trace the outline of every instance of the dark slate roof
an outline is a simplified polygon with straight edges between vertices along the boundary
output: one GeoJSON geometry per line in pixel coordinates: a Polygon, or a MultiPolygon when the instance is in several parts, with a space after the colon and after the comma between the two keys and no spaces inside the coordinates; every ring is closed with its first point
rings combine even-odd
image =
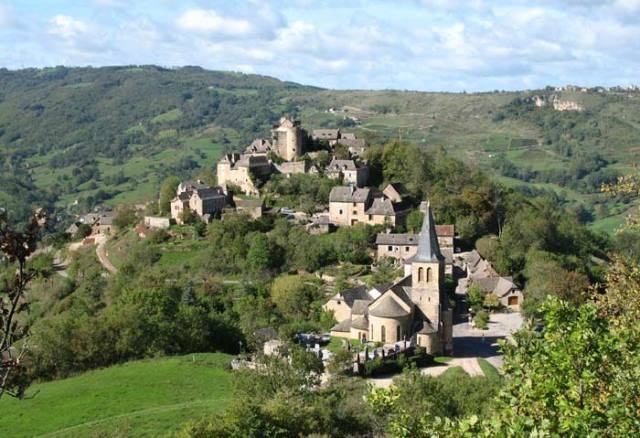
{"type": "Polygon", "coordinates": [[[341,159],[336,159],[334,158],[327,167],[327,171],[331,172],[332,171],[341,171],[343,170],[354,171],[361,167],[355,160],[341,159]]]}
{"type": "Polygon", "coordinates": [[[369,300],[363,299],[356,299],[351,307],[351,311],[352,315],[363,315],[367,314],[368,307],[371,301],[369,298],[369,300]]]}
{"type": "Polygon", "coordinates": [[[344,332],[349,332],[351,327],[351,319],[345,319],[345,320],[337,324],[331,328],[331,331],[344,332]]]}
{"type": "Polygon", "coordinates": [[[213,199],[223,197],[225,196],[220,187],[216,187],[212,188],[207,188],[199,189],[195,190],[195,192],[202,200],[213,199]]]}
{"type": "Polygon", "coordinates": [[[312,131],[312,137],[315,139],[324,139],[329,140],[338,139],[340,136],[340,130],[338,129],[317,129],[312,131]]]}
{"type": "Polygon", "coordinates": [[[373,200],[371,207],[367,209],[366,214],[392,216],[396,214],[395,204],[390,199],[386,198],[378,197],[373,200]]]}
{"type": "Polygon", "coordinates": [[[419,321],[416,328],[416,332],[420,334],[432,334],[437,333],[437,329],[433,327],[433,326],[430,322],[425,319],[419,321]]]}
{"type": "Polygon", "coordinates": [[[372,189],[366,188],[355,188],[351,186],[337,186],[332,188],[329,198],[330,202],[352,202],[361,203],[366,202],[370,195],[372,189]]]}
{"type": "Polygon", "coordinates": [[[344,138],[345,137],[338,139],[337,143],[341,144],[344,146],[351,148],[362,148],[366,147],[366,143],[364,139],[358,139],[344,138]]]}
{"type": "Polygon", "coordinates": [[[268,140],[257,138],[246,148],[245,153],[264,153],[268,152],[272,150],[272,145],[268,140]]]}
{"type": "Polygon", "coordinates": [[[369,296],[367,292],[368,290],[366,285],[361,285],[348,290],[342,291],[340,294],[343,300],[348,306],[348,307],[352,308],[356,300],[370,300],[369,296]]]}
{"type": "Polygon", "coordinates": [[[467,265],[471,267],[475,267],[482,259],[479,253],[475,250],[476,249],[472,250],[467,258],[467,265]]]}
{"type": "Polygon", "coordinates": [[[414,234],[401,234],[383,233],[379,233],[376,237],[376,245],[405,245],[414,246],[418,244],[418,236],[414,234]]]}
{"type": "Polygon", "coordinates": [[[484,278],[473,280],[473,283],[476,284],[480,287],[481,291],[485,293],[489,293],[494,292],[499,281],[500,277],[487,277],[484,278]]]}
{"type": "Polygon", "coordinates": [[[453,257],[454,253],[453,248],[441,248],[441,253],[443,256],[446,264],[453,264],[453,257]]]}
{"type": "Polygon", "coordinates": [[[263,201],[260,199],[234,199],[234,203],[235,203],[237,208],[258,208],[263,206],[263,201]]]}
{"type": "Polygon", "coordinates": [[[244,155],[234,164],[234,168],[243,167],[257,167],[270,165],[268,158],[265,156],[254,156],[250,155],[248,156],[244,155]]]}
{"type": "Polygon", "coordinates": [[[351,327],[354,328],[364,330],[368,330],[369,326],[368,318],[364,317],[359,317],[351,321],[351,327]]]}
{"type": "Polygon", "coordinates": [[[429,203],[426,203],[426,211],[421,231],[419,235],[419,239],[417,251],[414,261],[421,262],[439,262],[445,260],[440,252],[437,236],[435,229],[435,221],[434,221],[429,203]]]}
{"type": "Polygon", "coordinates": [[[394,298],[387,294],[385,294],[378,299],[382,301],[375,307],[369,309],[369,314],[373,316],[379,317],[390,318],[400,317],[409,315],[410,313],[401,306],[394,298]]]}

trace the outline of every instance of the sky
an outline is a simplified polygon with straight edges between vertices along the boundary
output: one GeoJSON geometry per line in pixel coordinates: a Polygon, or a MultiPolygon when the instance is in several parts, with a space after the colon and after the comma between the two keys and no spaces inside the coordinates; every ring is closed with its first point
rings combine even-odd
{"type": "Polygon", "coordinates": [[[175,0],[0,0],[0,67],[18,69],[23,67],[154,64],[168,67],[196,65],[209,69],[262,74],[300,83],[338,89],[402,89],[433,91],[480,91],[530,89],[553,85],[609,86],[638,84],[640,69],[640,0],[398,0],[392,1],[362,0],[263,0],[235,1],[175,0]]]}

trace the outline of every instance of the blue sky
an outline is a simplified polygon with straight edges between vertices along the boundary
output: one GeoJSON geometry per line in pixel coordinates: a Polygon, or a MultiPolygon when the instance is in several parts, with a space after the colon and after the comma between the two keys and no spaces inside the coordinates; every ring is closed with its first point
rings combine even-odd
{"type": "Polygon", "coordinates": [[[227,1],[129,0],[0,0],[0,66],[10,68],[61,65],[79,66],[90,65],[155,64],[165,66],[198,65],[211,69],[258,73],[307,84],[335,88],[470,91],[536,88],[548,85],[626,85],[640,83],[640,0],[543,0],[531,1],[469,0],[398,0],[394,1],[356,0],[227,1]]]}

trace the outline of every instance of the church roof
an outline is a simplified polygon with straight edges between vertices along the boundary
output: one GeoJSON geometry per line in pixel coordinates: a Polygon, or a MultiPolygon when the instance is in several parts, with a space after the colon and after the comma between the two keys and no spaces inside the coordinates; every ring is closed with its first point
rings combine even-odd
{"type": "Polygon", "coordinates": [[[368,319],[365,317],[359,317],[352,320],[351,325],[352,328],[363,330],[368,330],[369,326],[368,319]]]}
{"type": "Polygon", "coordinates": [[[419,235],[417,252],[413,261],[420,262],[439,262],[445,260],[440,251],[435,228],[435,222],[432,215],[429,203],[421,205],[421,209],[426,210],[421,231],[419,235]]]}
{"type": "Polygon", "coordinates": [[[351,319],[349,318],[335,325],[331,328],[331,331],[342,332],[349,332],[351,327],[351,319]]]}
{"type": "Polygon", "coordinates": [[[407,316],[411,313],[404,308],[391,296],[387,295],[380,298],[382,301],[377,305],[373,308],[369,307],[369,314],[378,317],[391,318],[407,316]]]}

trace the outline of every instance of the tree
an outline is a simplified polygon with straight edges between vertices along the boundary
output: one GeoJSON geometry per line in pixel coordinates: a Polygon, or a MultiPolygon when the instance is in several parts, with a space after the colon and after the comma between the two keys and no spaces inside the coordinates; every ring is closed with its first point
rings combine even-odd
{"type": "Polygon", "coordinates": [[[498,296],[494,293],[489,293],[485,295],[483,302],[483,306],[488,309],[490,310],[494,310],[500,307],[500,300],[498,296]]]}
{"type": "Polygon", "coordinates": [[[121,205],[117,210],[115,216],[113,220],[113,224],[120,229],[124,229],[129,227],[135,224],[138,220],[136,208],[132,206],[121,205]]]}
{"type": "Polygon", "coordinates": [[[481,308],[484,302],[484,295],[481,290],[477,283],[472,283],[469,287],[467,291],[467,296],[468,304],[471,309],[477,310],[481,308]]]}
{"type": "Polygon", "coordinates": [[[275,267],[279,262],[277,252],[265,234],[261,233],[255,233],[251,239],[249,248],[246,259],[250,270],[256,274],[275,267]]]}
{"type": "Polygon", "coordinates": [[[413,233],[417,233],[420,231],[423,221],[424,217],[424,213],[418,210],[414,210],[407,215],[406,222],[406,227],[408,232],[413,233]]]}
{"type": "Polygon", "coordinates": [[[74,237],[75,240],[79,240],[83,239],[88,236],[91,235],[92,231],[92,227],[88,224],[83,223],[79,225],[74,237]]]}
{"type": "Polygon", "coordinates": [[[22,397],[29,382],[23,359],[28,350],[27,338],[29,333],[29,326],[26,319],[19,317],[28,311],[29,303],[25,294],[28,285],[35,274],[27,268],[27,258],[35,252],[40,231],[46,225],[46,214],[42,211],[38,211],[28,224],[24,232],[17,231],[9,224],[6,211],[0,209],[0,254],[10,269],[0,285],[0,399],[4,393],[16,397],[22,397]],[[10,274],[15,268],[15,275],[10,274]]]}
{"type": "Polygon", "coordinates": [[[160,190],[159,204],[160,214],[166,214],[170,213],[170,203],[172,199],[176,196],[176,192],[180,182],[178,178],[174,176],[170,176],[164,180],[160,190]]]}
{"type": "Polygon", "coordinates": [[[192,225],[190,224],[195,224],[198,219],[198,218],[197,214],[193,212],[190,208],[184,208],[180,214],[179,217],[183,224],[192,225]]]}
{"type": "Polygon", "coordinates": [[[480,310],[477,314],[474,319],[474,323],[475,327],[482,330],[488,330],[489,315],[486,311],[482,310],[480,310]]]}
{"type": "Polygon", "coordinates": [[[294,275],[277,277],[274,281],[271,288],[271,299],[284,315],[290,317],[295,317],[308,316],[311,312],[311,303],[318,297],[319,293],[317,285],[313,277],[306,277],[294,275]]]}

